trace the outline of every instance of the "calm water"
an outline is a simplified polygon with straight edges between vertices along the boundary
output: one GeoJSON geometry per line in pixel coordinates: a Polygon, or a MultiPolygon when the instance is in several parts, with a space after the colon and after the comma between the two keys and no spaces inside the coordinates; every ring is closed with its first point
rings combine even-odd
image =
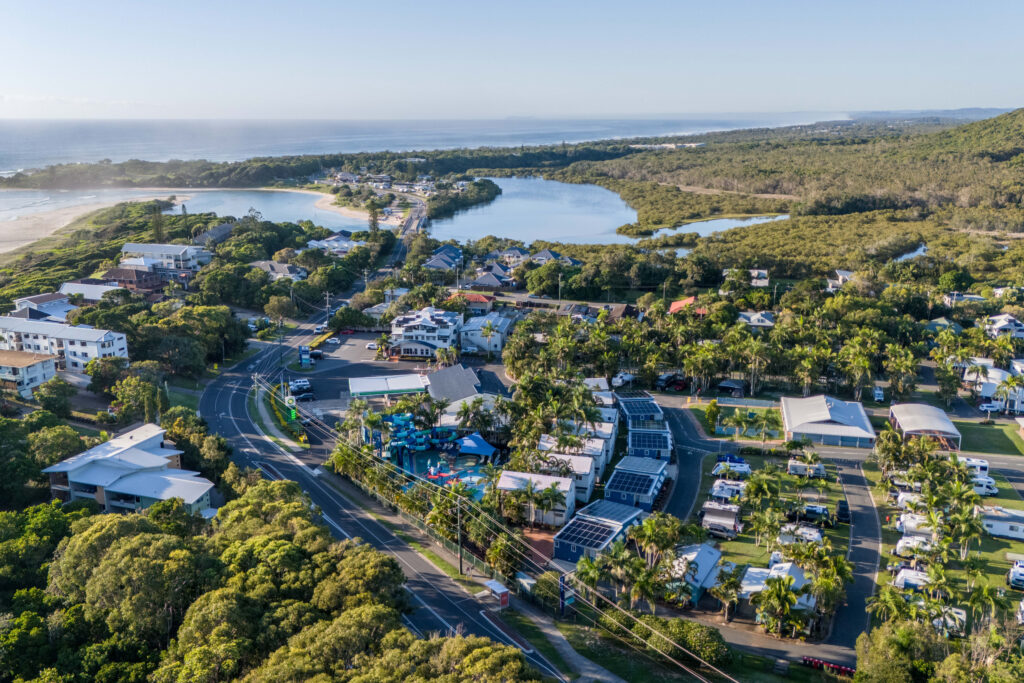
{"type": "Polygon", "coordinates": [[[767,126],[782,126],[839,118],[844,114],[807,112],[798,113],[621,119],[549,119],[362,121],[191,121],[123,120],[43,121],[0,120],[0,174],[58,163],[137,159],[164,161],[170,159],[206,159],[214,161],[234,161],[252,157],[392,150],[401,151],[490,146],[499,147],[582,142],[591,140],[695,133],[767,126]]]}
{"type": "MultiPolygon", "coordinates": [[[[254,208],[261,213],[265,220],[277,222],[312,220],[315,224],[334,230],[362,230],[368,228],[366,220],[345,216],[333,211],[319,209],[314,206],[320,197],[303,193],[253,190],[216,190],[210,191],[189,192],[189,199],[183,203],[190,213],[214,212],[221,216],[232,216],[239,218],[247,214],[250,208],[254,208]]],[[[180,212],[180,207],[176,207],[172,212],[180,212]]]]}
{"type": "Polygon", "coordinates": [[[50,211],[68,207],[98,203],[123,201],[145,197],[159,196],[160,192],[122,189],[105,189],[103,190],[73,190],[69,191],[51,190],[0,190],[0,224],[28,214],[50,211]]]}
{"type": "MultiPolygon", "coordinates": [[[[536,240],[570,243],[609,244],[631,244],[637,240],[614,232],[619,226],[637,221],[637,213],[614,193],[600,186],[559,183],[538,178],[492,178],[502,189],[502,194],[492,203],[462,212],[451,218],[432,222],[430,235],[438,239],[476,240],[488,235],[519,239],[528,244],[536,240]]],[[[716,219],[688,224],[680,227],[677,232],[696,232],[703,236],[724,230],[788,218],[784,215],[777,217],[762,217],[746,219],[716,219]]],[[[672,234],[675,230],[667,229],[656,234],[672,234]]]]}
{"type": "Polygon", "coordinates": [[[502,194],[492,203],[467,210],[447,219],[432,221],[430,231],[436,239],[476,240],[488,235],[516,238],[528,244],[536,240],[572,243],[631,243],[633,239],[614,233],[618,226],[636,221],[637,213],[614,193],[598,186],[567,184],[536,178],[492,178],[502,188],[502,194]]]}

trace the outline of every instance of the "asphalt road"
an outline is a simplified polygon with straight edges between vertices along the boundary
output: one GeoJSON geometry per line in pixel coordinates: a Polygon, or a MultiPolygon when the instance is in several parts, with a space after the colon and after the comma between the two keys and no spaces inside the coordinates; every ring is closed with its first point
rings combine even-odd
{"type": "MultiPolygon", "coordinates": [[[[313,471],[324,460],[333,445],[314,442],[313,447],[297,455],[285,451],[258,431],[248,413],[247,399],[254,372],[275,372],[278,364],[278,350],[276,344],[232,368],[227,369],[206,388],[200,400],[200,412],[214,432],[226,438],[234,449],[233,459],[239,466],[262,467],[267,473],[297,482],[319,509],[323,519],[338,539],[359,537],[377,549],[396,558],[406,576],[414,611],[406,617],[406,624],[421,635],[461,633],[485,636],[502,643],[517,645],[511,639],[483,616],[484,602],[470,595],[365,510],[327,484],[313,471]]],[[[314,325],[322,320],[322,314],[293,334],[286,344],[294,346],[308,341],[314,325]]],[[[540,670],[551,673],[553,668],[537,653],[527,654],[527,659],[540,670]]],[[[349,364],[349,372],[366,372],[366,366],[349,364]]],[[[377,374],[376,368],[371,366],[372,374],[377,374]]]]}

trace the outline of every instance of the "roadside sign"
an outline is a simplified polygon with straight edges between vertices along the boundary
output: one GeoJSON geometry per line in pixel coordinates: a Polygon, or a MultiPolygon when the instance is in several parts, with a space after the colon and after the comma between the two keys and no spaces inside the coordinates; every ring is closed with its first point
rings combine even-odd
{"type": "Polygon", "coordinates": [[[296,405],[296,401],[294,396],[287,396],[285,400],[286,405],[290,407],[294,407],[296,405]]]}

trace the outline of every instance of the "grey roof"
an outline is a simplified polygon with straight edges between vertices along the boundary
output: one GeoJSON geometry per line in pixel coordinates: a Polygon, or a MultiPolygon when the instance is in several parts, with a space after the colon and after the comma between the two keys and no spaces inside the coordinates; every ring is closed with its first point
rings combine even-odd
{"type": "Polygon", "coordinates": [[[927,404],[905,403],[891,406],[890,413],[896,420],[904,434],[914,433],[925,434],[939,434],[959,438],[961,434],[943,410],[927,404]]]}
{"type": "Polygon", "coordinates": [[[439,254],[431,257],[431,258],[424,262],[422,267],[426,268],[442,270],[453,270],[456,265],[455,261],[446,255],[444,254],[439,254]]]}
{"type": "Polygon", "coordinates": [[[480,330],[482,330],[489,321],[495,332],[502,334],[507,334],[514,321],[510,318],[505,317],[496,312],[492,312],[485,315],[473,317],[467,320],[461,329],[462,333],[480,330]]]}
{"type": "Polygon", "coordinates": [[[206,246],[210,244],[218,244],[227,239],[236,224],[228,222],[218,225],[195,237],[194,243],[206,246]]]}
{"type": "Polygon", "coordinates": [[[608,500],[601,499],[589,504],[577,512],[577,516],[584,516],[596,519],[610,521],[624,526],[643,514],[641,509],[608,500]]]}
{"type": "Polygon", "coordinates": [[[428,376],[429,381],[428,392],[435,399],[444,399],[453,402],[479,393],[480,382],[474,371],[460,363],[437,371],[428,376]]]}
{"type": "Polygon", "coordinates": [[[501,287],[505,285],[499,277],[492,273],[484,273],[471,282],[470,281],[470,286],[484,287],[501,287]]]}
{"type": "Polygon", "coordinates": [[[847,402],[827,395],[820,395],[804,398],[781,397],[781,411],[785,431],[800,434],[818,434],[832,436],[863,438],[875,438],[875,433],[861,404],[857,402],[847,402]]]}
{"type": "Polygon", "coordinates": [[[621,471],[648,474],[659,474],[665,471],[667,464],[665,461],[651,458],[632,456],[624,456],[615,467],[615,471],[621,471]]]}
{"type": "Polygon", "coordinates": [[[165,500],[180,498],[187,504],[193,504],[214,486],[212,482],[200,476],[198,472],[170,469],[157,471],[144,471],[128,474],[106,487],[106,491],[147,498],[165,500]]]}

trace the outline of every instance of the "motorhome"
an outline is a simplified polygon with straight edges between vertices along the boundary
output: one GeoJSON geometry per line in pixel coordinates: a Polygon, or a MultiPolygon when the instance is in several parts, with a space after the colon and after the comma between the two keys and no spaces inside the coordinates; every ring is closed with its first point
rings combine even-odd
{"type": "Polygon", "coordinates": [[[896,530],[905,535],[910,535],[930,537],[932,535],[932,531],[928,524],[927,516],[908,512],[901,515],[896,524],[896,530]]]}
{"type": "Polygon", "coordinates": [[[819,545],[823,543],[823,535],[821,529],[813,526],[792,523],[782,526],[778,538],[779,545],[790,545],[794,543],[811,543],[819,545]]]}
{"type": "Polygon", "coordinates": [[[899,557],[906,557],[915,558],[931,551],[932,545],[929,539],[923,536],[908,535],[902,537],[897,543],[893,554],[899,557]]]}
{"type": "Polygon", "coordinates": [[[789,459],[787,466],[787,473],[791,475],[812,478],[825,478],[827,474],[824,463],[819,463],[809,464],[797,459],[789,459]]]}
{"type": "Polygon", "coordinates": [[[1019,540],[1024,540],[1024,510],[1017,510],[1000,507],[983,507],[980,512],[982,519],[982,527],[992,536],[1008,538],[1019,540]]]}
{"type": "Polygon", "coordinates": [[[998,488],[994,479],[986,476],[976,476],[972,478],[972,484],[974,492],[980,496],[995,496],[999,494],[998,488]]]}
{"type": "Polygon", "coordinates": [[[702,506],[701,515],[701,526],[707,531],[709,535],[727,539],[735,538],[743,529],[740,522],[741,510],[739,505],[709,501],[702,506]]]}
{"type": "Polygon", "coordinates": [[[903,491],[898,494],[896,501],[896,507],[901,510],[910,510],[921,501],[921,494],[907,491],[903,491]]]}
{"type": "Polygon", "coordinates": [[[960,458],[959,460],[975,476],[987,476],[989,472],[989,464],[987,460],[967,457],[965,458],[960,458]]]}

